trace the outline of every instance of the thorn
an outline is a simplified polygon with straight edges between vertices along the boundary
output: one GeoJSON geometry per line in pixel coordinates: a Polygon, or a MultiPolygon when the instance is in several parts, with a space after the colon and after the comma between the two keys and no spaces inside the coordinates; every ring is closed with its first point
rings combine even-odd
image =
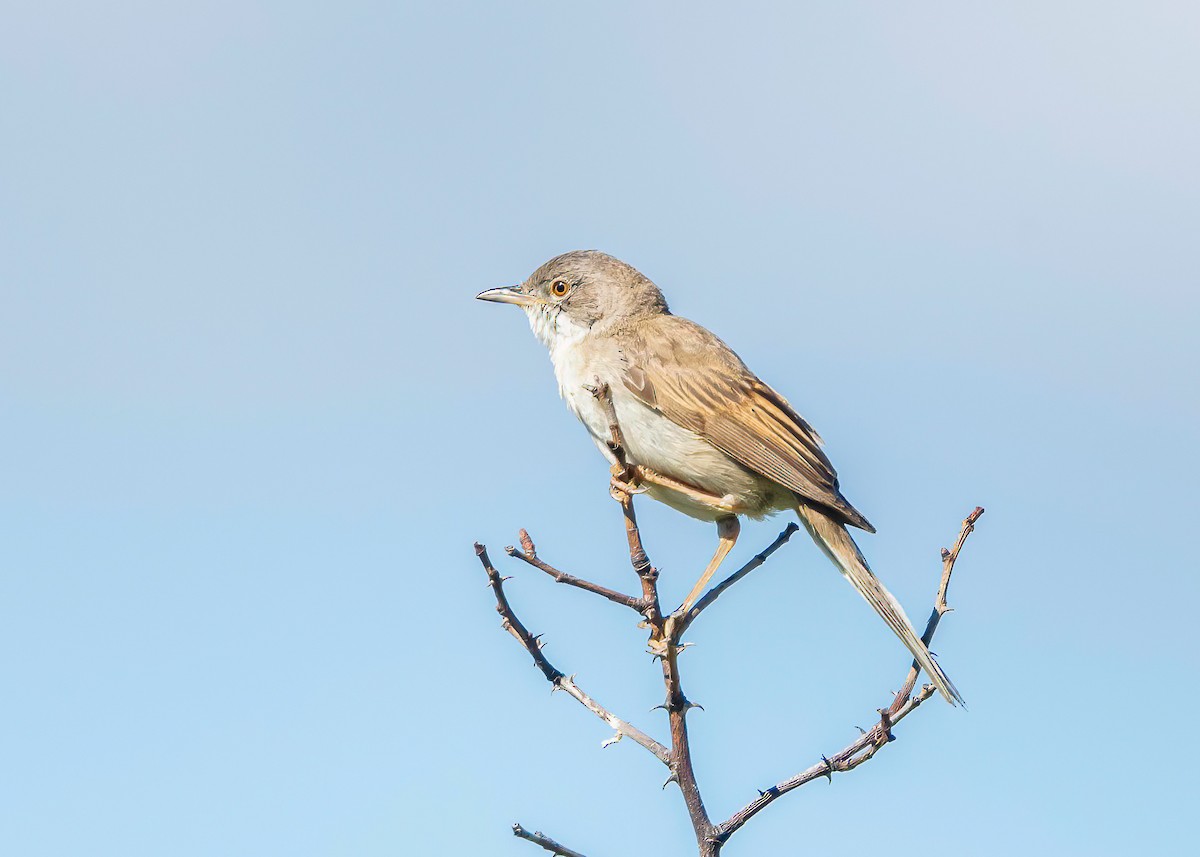
{"type": "Polygon", "coordinates": [[[820,756],[826,765],[826,770],[825,774],[831,784],[832,782],[832,774],[834,770],[833,763],[824,755],[820,756]]]}
{"type": "Polygon", "coordinates": [[[500,583],[503,583],[507,581],[512,579],[512,576],[502,576],[499,580],[500,583]]]}
{"type": "Polygon", "coordinates": [[[594,396],[599,396],[599,387],[595,385],[587,384],[583,384],[583,389],[589,393],[594,396]]]}
{"type": "Polygon", "coordinates": [[[662,785],[662,789],[665,790],[666,787],[673,782],[678,784],[679,782],[678,775],[674,772],[670,774],[670,775],[662,785]]]}
{"type": "Polygon", "coordinates": [[[619,742],[624,737],[624,733],[618,730],[615,733],[613,737],[602,742],[601,747],[603,749],[619,742]]]}
{"type": "Polygon", "coordinates": [[[855,725],[857,726],[854,727],[859,731],[861,735],[865,735],[868,733],[860,726],[855,725]]]}
{"type": "Polygon", "coordinates": [[[704,711],[704,707],[700,704],[689,701],[685,701],[683,707],[683,711],[686,713],[689,709],[695,708],[704,711]]]}
{"type": "Polygon", "coordinates": [[[655,710],[661,709],[665,711],[669,711],[667,704],[665,702],[653,707],[648,711],[652,712],[655,710]]]}
{"type": "Polygon", "coordinates": [[[942,560],[944,561],[950,558],[951,555],[949,550],[944,547],[940,549],[940,555],[942,560]]]}

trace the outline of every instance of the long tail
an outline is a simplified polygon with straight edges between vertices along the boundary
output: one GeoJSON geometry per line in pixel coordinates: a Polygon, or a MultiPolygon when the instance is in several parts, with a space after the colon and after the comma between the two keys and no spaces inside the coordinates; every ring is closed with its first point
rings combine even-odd
{"type": "Polygon", "coordinates": [[[816,509],[800,504],[798,511],[799,518],[811,536],[841,572],[902,641],[945,699],[953,705],[964,700],[913,629],[901,606],[876,577],[845,527],[816,509]]]}

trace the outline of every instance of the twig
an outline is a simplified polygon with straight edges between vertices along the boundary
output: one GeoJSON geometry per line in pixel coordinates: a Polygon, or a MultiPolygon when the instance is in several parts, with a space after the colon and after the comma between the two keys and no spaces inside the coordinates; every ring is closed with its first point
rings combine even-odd
{"type": "Polygon", "coordinates": [[[524,829],[519,823],[513,825],[513,832],[515,836],[534,843],[555,855],[562,857],[586,857],[581,853],[565,847],[539,831],[531,833],[524,829]]]}
{"type": "MultiPolygon", "coordinates": [[[[832,781],[832,774],[850,771],[872,758],[876,753],[894,739],[892,728],[937,692],[933,684],[924,685],[915,696],[911,696],[919,669],[914,664],[904,685],[890,706],[879,710],[880,719],[872,728],[842,750],[788,779],[764,791],[760,791],[758,798],[739,810],[716,828],[715,837],[723,844],[752,817],[781,796],[814,780],[827,777],[832,781]]],[[[926,645],[930,643],[942,615],[949,610],[945,598],[954,564],[967,537],[984,511],[982,507],[977,507],[964,521],[958,538],[951,551],[943,551],[943,572],[935,603],[935,608],[922,638],[926,645]]]]}
{"type": "Polygon", "coordinates": [[[710,606],[722,594],[733,585],[765,563],[774,552],[787,543],[791,536],[799,530],[799,526],[793,522],[788,524],[775,540],[765,549],[754,557],[739,569],[712,588],[683,616],[679,623],[680,634],[686,630],[699,614],[710,606]]]}
{"type": "MultiPolygon", "coordinates": [[[[943,566],[941,578],[933,609],[921,638],[925,645],[929,647],[943,615],[951,610],[946,601],[950,579],[958,556],[967,538],[974,530],[975,525],[984,512],[983,507],[976,507],[963,522],[958,536],[951,550],[942,549],[941,554],[943,566]]],[[[920,670],[919,664],[914,660],[904,683],[897,693],[889,710],[895,710],[903,705],[915,686],[920,670]]]]}
{"type": "MultiPolygon", "coordinates": [[[[825,778],[832,779],[832,773],[840,773],[852,770],[871,758],[891,740],[889,727],[884,728],[882,720],[854,742],[832,756],[822,757],[822,761],[760,793],[758,798],[735,813],[727,820],[717,827],[716,837],[724,842],[751,818],[779,797],[814,780],[825,778]]],[[[920,693],[910,699],[896,712],[889,715],[891,726],[896,724],[937,692],[932,684],[923,687],[920,693]]],[[[882,713],[891,709],[881,709],[882,713]]]]}
{"type": "Polygon", "coordinates": [[[646,606],[644,599],[640,599],[566,573],[542,561],[537,555],[535,546],[526,529],[520,529],[521,551],[512,546],[505,547],[505,552],[510,556],[521,560],[531,566],[544,572],[557,582],[584,590],[601,596],[613,602],[642,613],[646,606]]]}
{"type": "Polygon", "coordinates": [[[516,638],[531,656],[535,664],[555,690],[563,690],[614,729],[617,741],[622,736],[627,736],[656,756],[663,764],[671,766],[670,754],[666,747],[635,727],[610,712],[585,692],[574,682],[574,678],[567,676],[551,664],[542,652],[538,638],[531,634],[519,620],[508,601],[503,588],[503,579],[493,566],[483,545],[475,543],[475,552],[486,572],[496,600],[496,608],[502,618],[502,627],[516,638]]]}
{"type": "Polygon", "coordinates": [[[666,693],[664,707],[668,714],[672,742],[671,755],[671,766],[672,778],[680,786],[702,856],[719,854],[720,844],[714,840],[715,829],[705,808],[693,767],[686,718],[688,711],[696,705],[688,700],[682,690],[678,661],[678,628],[665,639],[665,652],[660,658],[666,693]]]}

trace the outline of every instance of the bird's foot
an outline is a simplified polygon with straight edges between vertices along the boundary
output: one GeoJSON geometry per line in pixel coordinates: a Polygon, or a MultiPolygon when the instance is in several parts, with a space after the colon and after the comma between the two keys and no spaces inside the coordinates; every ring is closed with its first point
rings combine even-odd
{"type": "Polygon", "coordinates": [[[664,658],[668,656],[670,648],[669,640],[659,632],[652,632],[647,642],[647,651],[652,655],[658,658],[664,658]]]}
{"type": "Polygon", "coordinates": [[[622,467],[615,465],[611,468],[610,493],[613,498],[619,502],[623,502],[634,495],[647,492],[647,488],[642,485],[636,467],[622,467]]]}
{"type": "Polygon", "coordinates": [[[677,650],[684,648],[677,641],[676,624],[682,616],[677,613],[666,617],[661,624],[652,625],[647,622],[639,623],[639,627],[649,627],[651,631],[647,644],[648,652],[657,657],[667,657],[673,647],[677,650]]]}

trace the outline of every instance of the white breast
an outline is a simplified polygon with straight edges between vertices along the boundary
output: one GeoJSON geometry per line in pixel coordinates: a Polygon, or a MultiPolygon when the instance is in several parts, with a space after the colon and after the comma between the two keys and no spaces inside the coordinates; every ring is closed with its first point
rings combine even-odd
{"type": "MultiPolygon", "coordinates": [[[[571,323],[564,314],[527,309],[534,332],[549,350],[562,398],[602,448],[609,437],[608,419],[598,400],[586,389],[598,379],[610,388],[630,463],[639,464],[720,497],[730,496],[746,507],[746,514],[756,517],[793,504],[790,494],[759,475],[751,473],[694,432],[677,425],[657,411],[646,406],[625,387],[622,379],[625,367],[616,344],[605,337],[592,337],[589,329],[571,323]]],[[[715,520],[723,514],[674,491],[653,487],[651,495],[689,515],[706,520],[715,520]]]]}

